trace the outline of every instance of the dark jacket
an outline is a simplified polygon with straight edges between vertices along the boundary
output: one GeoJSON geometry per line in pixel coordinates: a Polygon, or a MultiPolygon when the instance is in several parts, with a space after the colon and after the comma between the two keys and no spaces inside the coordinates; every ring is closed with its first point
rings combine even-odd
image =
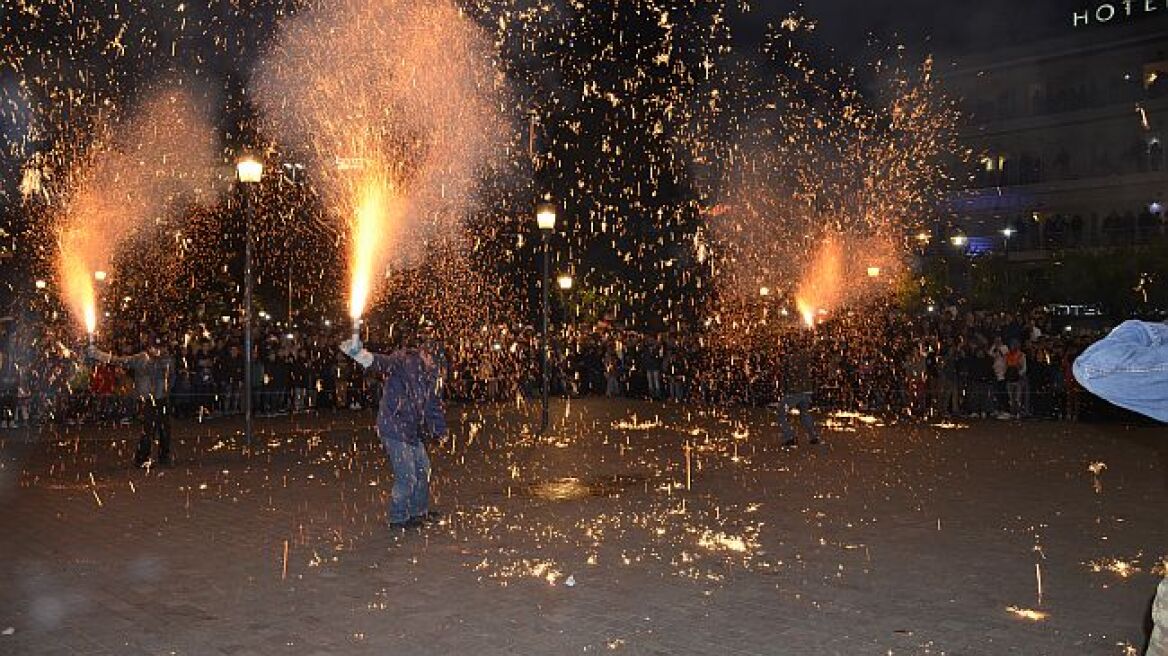
{"type": "Polygon", "coordinates": [[[165,401],[169,396],[177,373],[173,358],[164,352],[156,358],[145,351],[131,356],[112,356],[104,353],[101,359],[127,369],[133,377],[135,391],[142,400],[165,401]]]}
{"type": "Polygon", "coordinates": [[[382,440],[395,440],[413,444],[446,436],[447,429],[442,402],[439,395],[438,366],[427,367],[419,351],[412,349],[402,349],[388,355],[374,353],[374,360],[367,370],[383,375],[385,379],[377,421],[378,434],[382,440]]]}

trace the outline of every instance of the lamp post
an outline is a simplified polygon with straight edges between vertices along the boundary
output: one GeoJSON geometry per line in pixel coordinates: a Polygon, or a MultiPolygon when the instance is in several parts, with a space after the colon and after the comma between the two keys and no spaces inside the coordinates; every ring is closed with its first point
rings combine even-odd
{"type": "Polygon", "coordinates": [[[1004,252],[1005,260],[1003,264],[1003,270],[1006,292],[1010,293],[1010,241],[1015,231],[1012,227],[1007,227],[1001,230],[1004,240],[1004,252]]]}
{"type": "Polygon", "coordinates": [[[245,219],[245,243],[244,264],[245,288],[244,311],[244,396],[243,401],[245,417],[245,439],[249,450],[253,442],[252,373],[252,323],[253,295],[252,256],[252,241],[251,232],[254,209],[254,201],[252,191],[262,178],[264,164],[252,156],[244,156],[236,162],[237,175],[240,186],[245,219]]]}
{"type": "Polygon", "coordinates": [[[540,347],[541,363],[541,433],[546,433],[549,422],[548,334],[549,312],[549,254],[548,235],[555,229],[556,215],[556,208],[553,202],[545,200],[536,205],[536,218],[541,237],[542,257],[542,282],[541,286],[542,300],[541,341],[540,347]]]}

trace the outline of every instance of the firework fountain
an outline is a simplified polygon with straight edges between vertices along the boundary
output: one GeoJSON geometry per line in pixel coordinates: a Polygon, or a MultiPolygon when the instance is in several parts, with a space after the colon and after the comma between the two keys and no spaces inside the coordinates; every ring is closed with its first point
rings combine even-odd
{"type": "Polygon", "coordinates": [[[885,81],[883,97],[867,98],[856,91],[855,82],[834,74],[805,71],[786,79],[779,92],[787,103],[759,121],[766,126],[752,142],[743,146],[738,166],[728,169],[717,212],[712,212],[708,223],[720,257],[717,283],[722,303],[758,294],[759,288],[779,289],[792,299],[802,324],[813,328],[821,316],[889,295],[906,270],[909,236],[915,233],[953,177],[949,168],[960,159],[956,140],[957,111],[934,83],[929,61],[915,71],[881,69],[874,72],[885,81]]]}
{"type": "Polygon", "coordinates": [[[97,325],[97,284],[112,267],[119,246],[148,221],[162,221],[180,199],[192,199],[209,193],[213,185],[214,133],[206,116],[197,109],[196,99],[187,91],[177,87],[166,87],[149,94],[131,118],[117,125],[106,125],[85,152],[78,155],[63,182],[63,204],[57,228],[57,274],[63,300],[73,316],[81,322],[92,345],[97,325]]]}
{"type": "Polygon", "coordinates": [[[474,188],[479,170],[494,153],[494,140],[502,133],[495,77],[486,40],[453,3],[443,0],[421,2],[346,0],[300,14],[288,23],[255,77],[258,97],[270,120],[313,160],[316,185],[340,225],[339,233],[348,241],[349,313],[355,339],[363,317],[382,289],[387,270],[416,264],[430,244],[459,229],[474,200],[474,188]]]}

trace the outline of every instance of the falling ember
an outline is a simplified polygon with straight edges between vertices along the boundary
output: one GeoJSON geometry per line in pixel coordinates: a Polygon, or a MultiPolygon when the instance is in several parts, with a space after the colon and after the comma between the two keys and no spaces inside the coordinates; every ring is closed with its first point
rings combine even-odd
{"type": "Polygon", "coordinates": [[[1137,561],[1133,559],[1131,561],[1115,558],[1107,558],[1087,563],[1090,570],[1097,573],[1099,572],[1108,571],[1122,578],[1127,578],[1141,571],[1137,561]]]}
{"type": "Polygon", "coordinates": [[[1010,606],[1006,608],[1006,610],[1018,617],[1036,622],[1044,620],[1048,617],[1047,613],[1042,611],[1031,609],[1022,608],[1015,606],[1010,606]]]}

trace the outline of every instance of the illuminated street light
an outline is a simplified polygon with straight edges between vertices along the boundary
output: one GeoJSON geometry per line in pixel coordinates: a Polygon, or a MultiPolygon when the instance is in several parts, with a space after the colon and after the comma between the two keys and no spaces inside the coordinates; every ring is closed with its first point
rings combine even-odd
{"type": "Polygon", "coordinates": [[[954,246],[958,247],[962,247],[966,246],[968,242],[968,239],[965,235],[959,234],[951,237],[951,242],[954,246]]]}
{"type": "Polygon", "coordinates": [[[867,273],[868,277],[875,278],[881,276],[881,268],[877,266],[871,266],[867,268],[867,273]]]}
{"type": "Polygon", "coordinates": [[[239,181],[245,220],[245,234],[244,273],[245,277],[244,322],[244,394],[245,436],[246,444],[250,449],[253,434],[252,427],[253,419],[252,396],[253,338],[252,334],[253,314],[252,231],[253,215],[255,211],[255,190],[263,175],[263,163],[252,155],[243,155],[236,163],[237,176],[239,181]]]}
{"type": "Polygon", "coordinates": [[[573,279],[571,275],[563,274],[557,277],[557,281],[560,289],[565,291],[570,290],[573,286],[573,279]]]}
{"type": "Polygon", "coordinates": [[[99,270],[94,272],[94,277],[96,281],[101,282],[105,281],[107,278],[107,272],[99,270]]]}
{"type": "Polygon", "coordinates": [[[557,217],[555,204],[549,201],[544,201],[537,204],[536,211],[537,226],[542,231],[550,231],[554,229],[557,217]]]}
{"type": "Polygon", "coordinates": [[[39,279],[35,281],[35,287],[39,290],[44,290],[47,286],[47,281],[39,279]]]}
{"type": "Polygon", "coordinates": [[[1012,228],[1006,228],[1001,231],[1002,235],[1008,239],[1014,235],[1016,231],[1012,228]]]}
{"type": "Polygon", "coordinates": [[[760,287],[759,292],[760,297],[766,297],[770,295],[770,291],[769,287],[762,286],[764,287],[760,287]]]}
{"type": "Polygon", "coordinates": [[[546,433],[549,423],[549,399],[548,343],[549,303],[549,290],[550,282],[548,234],[554,230],[556,221],[556,207],[554,203],[548,200],[538,202],[535,209],[537,225],[540,231],[542,255],[542,315],[540,351],[541,357],[541,391],[542,395],[541,418],[541,434],[546,433]]]}
{"type": "Polygon", "coordinates": [[[262,162],[252,156],[248,155],[239,159],[236,164],[237,174],[239,181],[245,183],[257,183],[261,181],[263,173],[263,166],[262,162]]]}

